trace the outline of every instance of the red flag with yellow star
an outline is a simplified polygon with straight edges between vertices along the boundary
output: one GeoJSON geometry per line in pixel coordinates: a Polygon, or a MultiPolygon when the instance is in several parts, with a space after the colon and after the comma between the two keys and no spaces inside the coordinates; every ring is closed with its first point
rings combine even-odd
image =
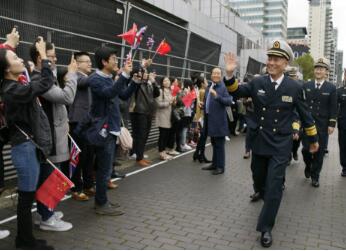
{"type": "Polygon", "coordinates": [[[53,210],[65,195],[68,190],[75,185],[70,181],[59,169],[55,168],[54,169],[50,175],[40,187],[36,192],[36,200],[40,201],[41,203],[45,205],[51,210],[53,210]]]}

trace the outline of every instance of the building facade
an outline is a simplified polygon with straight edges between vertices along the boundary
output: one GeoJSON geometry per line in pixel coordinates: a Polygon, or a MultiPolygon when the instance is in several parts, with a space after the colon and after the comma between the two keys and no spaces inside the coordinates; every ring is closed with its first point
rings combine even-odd
{"type": "Polygon", "coordinates": [[[329,59],[331,63],[330,76],[329,80],[335,82],[336,82],[335,71],[335,62],[337,43],[337,31],[333,29],[332,15],[331,0],[309,0],[309,18],[308,37],[308,41],[310,49],[312,55],[315,60],[321,57],[325,57],[329,59]]]}
{"type": "Polygon", "coordinates": [[[252,26],[260,30],[264,36],[268,41],[275,39],[287,39],[287,20],[288,0],[229,0],[229,5],[237,11],[242,19],[252,26]]]}

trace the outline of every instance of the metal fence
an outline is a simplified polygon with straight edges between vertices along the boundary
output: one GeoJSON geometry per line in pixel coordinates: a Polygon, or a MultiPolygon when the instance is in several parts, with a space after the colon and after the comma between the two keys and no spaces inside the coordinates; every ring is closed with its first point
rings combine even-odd
{"type": "MultiPolygon", "coordinates": [[[[139,25],[149,25],[147,35],[155,34],[155,38],[157,45],[165,36],[173,48],[169,55],[156,57],[151,67],[161,76],[177,77],[181,79],[190,78],[192,72],[204,73],[208,77],[211,69],[218,64],[221,46],[205,39],[192,32],[187,28],[164,18],[156,10],[155,14],[150,11],[150,7],[145,9],[132,2],[113,0],[77,0],[73,1],[63,0],[58,1],[42,0],[2,0],[0,4],[0,42],[5,41],[5,35],[11,30],[14,25],[18,25],[21,38],[17,53],[25,60],[30,60],[29,49],[38,35],[44,36],[49,41],[55,43],[58,60],[58,66],[65,66],[69,61],[72,53],[81,50],[86,51],[92,54],[97,47],[104,45],[116,48],[120,52],[119,58],[122,63],[131,48],[115,35],[125,32],[135,22],[139,25]]],[[[16,174],[10,158],[10,145],[6,145],[3,150],[6,180],[14,178],[16,174]]],[[[143,40],[134,62],[138,62],[144,57],[148,57],[149,52],[143,40]]],[[[156,144],[158,137],[158,129],[154,123],[148,139],[148,144],[156,144]]]]}

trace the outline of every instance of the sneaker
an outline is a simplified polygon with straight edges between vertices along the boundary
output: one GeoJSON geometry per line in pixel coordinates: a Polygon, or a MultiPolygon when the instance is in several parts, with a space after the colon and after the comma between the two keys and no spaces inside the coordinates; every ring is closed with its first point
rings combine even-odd
{"type": "Polygon", "coordinates": [[[137,156],[135,153],[131,155],[130,154],[129,159],[134,160],[136,160],[137,156]]]}
{"type": "MultiPolygon", "coordinates": [[[[42,221],[41,216],[40,214],[36,212],[34,222],[35,225],[40,225],[41,221],[42,221]]],[[[55,218],[59,220],[63,218],[64,215],[62,211],[55,211],[53,215],[55,218]]]]}
{"type": "Polygon", "coordinates": [[[10,234],[11,233],[7,230],[0,230],[0,239],[3,239],[9,236],[10,234]]]}
{"type": "Polygon", "coordinates": [[[43,230],[48,231],[52,231],[61,232],[70,230],[73,226],[71,223],[63,221],[64,220],[58,219],[54,215],[51,217],[46,221],[41,221],[40,224],[40,229],[43,230]]]}
{"type": "MultiPolygon", "coordinates": [[[[134,160],[136,160],[137,156],[135,153],[131,155],[130,154],[129,159],[134,160]]],[[[146,154],[144,154],[143,157],[144,159],[148,159],[150,157],[146,154]]]]}
{"type": "Polygon", "coordinates": [[[180,153],[172,149],[172,150],[167,151],[167,154],[174,156],[176,156],[180,154],[180,153]]]}
{"type": "Polygon", "coordinates": [[[94,210],[95,208],[95,213],[100,215],[117,216],[119,216],[125,214],[121,211],[116,210],[116,206],[114,206],[110,203],[108,202],[104,205],[100,206],[96,204],[95,205],[94,210]]]}
{"type": "Polygon", "coordinates": [[[182,151],[183,150],[187,151],[192,150],[192,147],[188,146],[190,145],[184,144],[186,145],[182,145],[181,149],[182,147],[182,151]]]}

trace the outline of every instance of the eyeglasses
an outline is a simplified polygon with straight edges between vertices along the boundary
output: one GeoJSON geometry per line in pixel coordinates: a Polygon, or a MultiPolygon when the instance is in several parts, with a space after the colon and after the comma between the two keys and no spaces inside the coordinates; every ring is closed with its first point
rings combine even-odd
{"type": "Polygon", "coordinates": [[[80,60],[76,62],[81,63],[89,63],[87,64],[91,63],[89,64],[93,63],[89,60],[83,60],[85,61],[80,60]]]}

